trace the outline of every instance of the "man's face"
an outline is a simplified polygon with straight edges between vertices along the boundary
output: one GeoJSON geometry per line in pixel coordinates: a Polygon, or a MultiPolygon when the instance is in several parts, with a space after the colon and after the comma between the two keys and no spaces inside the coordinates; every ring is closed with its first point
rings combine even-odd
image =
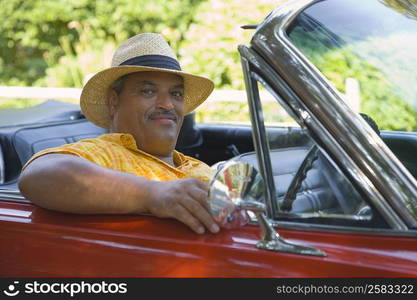
{"type": "Polygon", "coordinates": [[[138,148],[148,153],[155,155],[168,155],[174,149],[179,131],[183,121],[183,114],[184,104],[183,99],[184,91],[183,78],[174,74],[159,72],[139,72],[128,75],[123,84],[123,87],[119,95],[113,90],[109,91],[109,98],[110,110],[113,118],[112,127],[112,132],[128,133],[132,134],[136,141],[138,148]]]}

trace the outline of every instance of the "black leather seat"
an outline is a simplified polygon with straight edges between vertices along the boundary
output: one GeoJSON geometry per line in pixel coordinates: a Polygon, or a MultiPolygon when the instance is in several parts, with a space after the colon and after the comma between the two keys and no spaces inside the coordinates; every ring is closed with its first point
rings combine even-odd
{"type": "Polygon", "coordinates": [[[176,149],[184,154],[193,156],[195,151],[202,146],[203,142],[203,136],[201,130],[196,126],[195,119],[195,112],[192,112],[184,117],[183,123],[177,140],[176,149]]]}
{"type": "Polygon", "coordinates": [[[43,124],[20,128],[16,130],[0,132],[0,142],[3,152],[5,169],[4,174],[4,183],[16,181],[21,171],[22,166],[29,160],[32,155],[44,149],[78,141],[82,139],[94,137],[107,132],[106,130],[96,126],[85,119],[75,120],[43,124]]]}

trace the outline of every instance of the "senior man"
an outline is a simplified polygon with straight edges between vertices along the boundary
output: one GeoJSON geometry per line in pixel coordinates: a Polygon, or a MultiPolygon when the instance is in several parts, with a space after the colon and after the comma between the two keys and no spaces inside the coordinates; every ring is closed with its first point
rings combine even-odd
{"type": "Polygon", "coordinates": [[[34,155],[24,167],[19,180],[19,187],[23,195],[34,203],[48,209],[79,214],[133,214],[150,213],[155,216],[165,218],[174,218],[189,226],[194,231],[201,234],[207,229],[213,233],[219,232],[219,228],[207,210],[208,183],[213,171],[202,162],[182,154],[174,150],[184,116],[205,101],[213,89],[213,82],[206,78],[190,74],[182,71],[173,51],[161,35],[153,33],[144,33],[135,36],[122,43],[114,54],[111,67],[98,73],[89,80],[83,89],[80,100],[81,108],[84,114],[92,123],[110,130],[109,134],[42,151],[34,155]]]}

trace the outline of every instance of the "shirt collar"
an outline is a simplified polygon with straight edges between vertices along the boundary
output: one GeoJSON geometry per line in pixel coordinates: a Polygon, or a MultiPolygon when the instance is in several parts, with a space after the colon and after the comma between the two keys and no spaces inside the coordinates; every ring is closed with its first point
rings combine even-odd
{"type": "MultiPolygon", "coordinates": [[[[146,152],[145,152],[137,147],[136,141],[133,136],[133,135],[126,133],[107,133],[109,134],[104,134],[99,137],[101,139],[118,144],[127,148],[131,150],[139,152],[147,156],[149,156],[160,161],[164,163],[166,163],[152,155],[146,152]]],[[[184,161],[184,159],[183,155],[175,150],[173,152],[173,160],[176,167],[178,167],[182,165],[184,161]]]]}

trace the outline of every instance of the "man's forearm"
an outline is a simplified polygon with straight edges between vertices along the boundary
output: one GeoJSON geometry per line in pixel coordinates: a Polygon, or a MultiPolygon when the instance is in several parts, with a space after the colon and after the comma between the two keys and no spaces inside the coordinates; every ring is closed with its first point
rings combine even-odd
{"type": "Polygon", "coordinates": [[[152,181],[142,177],[102,167],[82,158],[70,155],[60,154],[49,154],[36,159],[23,171],[19,180],[19,187],[23,195],[34,203],[45,208],[58,211],[83,214],[129,214],[150,213],[158,217],[167,218],[175,218],[188,226],[197,233],[204,233],[205,227],[214,233],[220,231],[207,209],[208,184],[194,178],[186,178],[168,182],[152,181]]]}
{"type": "Polygon", "coordinates": [[[150,181],[144,178],[98,166],[86,160],[72,155],[51,154],[36,159],[23,171],[19,181],[19,187],[23,195],[34,203],[45,208],[72,213],[134,213],[147,212],[146,203],[148,197],[150,181]]]}

